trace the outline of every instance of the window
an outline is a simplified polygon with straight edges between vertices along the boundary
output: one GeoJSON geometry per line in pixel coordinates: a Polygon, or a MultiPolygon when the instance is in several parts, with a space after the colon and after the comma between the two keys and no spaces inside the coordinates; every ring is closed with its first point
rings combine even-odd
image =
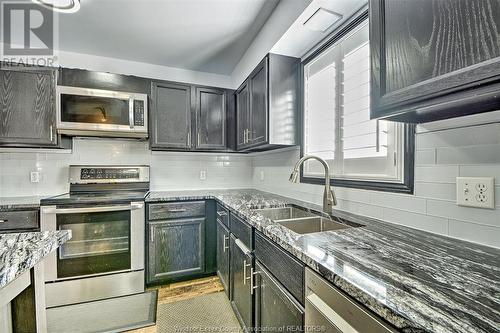
{"type": "MultiPolygon", "coordinates": [[[[303,120],[303,137],[302,154],[319,156],[326,160],[330,166],[332,185],[408,192],[412,191],[413,137],[412,126],[381,120],[370,120],[370,54],[368,21],[364,20],[329,46],[304,61],[303,66],[303,87],[304,91],[303,120]]],[[[318,183],[323,177],[323,167],[316,161],[312,160],[305,162],[302,171],[302,182],[318,183]]]]}

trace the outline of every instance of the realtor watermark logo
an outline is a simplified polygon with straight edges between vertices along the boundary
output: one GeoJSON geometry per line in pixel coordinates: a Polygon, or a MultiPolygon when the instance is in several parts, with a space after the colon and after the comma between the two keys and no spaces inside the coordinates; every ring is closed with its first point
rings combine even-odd
{"type": "Polygon", "coordinates": [[[1,6],[1,35],[2,39],[1,58],[3,65],[47,66],[52,67],[57,66],[57,53],[56,55],[58,36],[58,15],[50,9],[27,0],[25,1],[2,1],[1,6]]]}

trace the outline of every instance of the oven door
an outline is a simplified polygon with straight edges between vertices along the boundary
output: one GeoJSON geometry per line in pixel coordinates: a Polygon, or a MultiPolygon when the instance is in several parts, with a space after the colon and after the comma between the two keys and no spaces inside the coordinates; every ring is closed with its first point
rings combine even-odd
{"type": "Polygon", "coordinates": [[[73,87],[57,86],[57,128],[59,133],[64,134],[83,135],[122,136],[147,137],[147,95],[73,87]]]}
{"type": "Polygon", "coordinates": [[[144,202],[134,202],[128,205],[119,205],[87,207],[57,208],[53,206],[42,207],[41,222],[41,231],[58,230],[71,230],[72,238],[46,259],[46,281],[54,281],[101,275],[119,272],[124,272],[144,269],[144,202]]]}

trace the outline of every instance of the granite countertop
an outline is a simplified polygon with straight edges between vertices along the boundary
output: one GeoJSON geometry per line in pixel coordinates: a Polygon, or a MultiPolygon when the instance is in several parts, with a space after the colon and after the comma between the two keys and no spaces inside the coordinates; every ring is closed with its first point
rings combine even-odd
{"type": "Polygon", "coordinates": [[[51,252],[67,241],[71,238],[71,231],[67,230],[59,231],[34,232],[20,233],[0,234],[0,288],[4,287],[19,276],[33,267],[51,252]]]}
{"type": "Polygon", "coordinates": [[[153,192],[146,198],[146,202],[182,200],[215,199],[228,208],[233,210],[257,230],[263,233],[339,288],[403,332],[478,333],[500,332],[500,250],[397,225],[336,210],[331,218],[342,223],[357,223],[365,226],[320,233],[299,235],[251,210],[255,208],[275,207],[293,204],[321,212],[320,206],[256,190],[235,190],[213,190],[153,192]]]}
{"type": "Polygon", "coordinates": [[[16,197],[0,197],[0,212],[9,210],[28,209],[38,209],[40,205],[40,200],[44,197],[38,196],[20,196],[16,197]]]}

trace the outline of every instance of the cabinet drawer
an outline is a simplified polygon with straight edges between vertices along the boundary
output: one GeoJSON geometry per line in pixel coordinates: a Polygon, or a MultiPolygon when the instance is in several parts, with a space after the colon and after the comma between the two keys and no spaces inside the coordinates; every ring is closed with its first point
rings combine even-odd
{"type": "Polygon", "coordinates": [[[33,210],[29,211],[16,211],[0,212],[0,231],[11,230],[17,230],[34,229],[39,228],[39,214],[38,210],[33,210]]]}
{"type": "Polygon", "coordinates": [[[185,201],[181,202],[174,202],[151,204],[149,205],[148,214],[148,220],[172,219],[177,218],[190,217],[205,216],[205,201],[194,201],[188,202],[185,201]]]}
{"type": "Polygon", "coordinates": [[[227,227],[229,227],[229,213],[227,209],[222,206],[218,204],[216,206],[216,215],[217,221],[226,226],[227,227]]]}
{"type": "Polygon", "coordinates": [[[300,262],[260,233],[256,233],[255,238],[255,253],[256,259],[260,261],[283,286],[303,305],[304,303],[304,274],[305,266],[300,262]],[[295,277],[292,279],[289,277],[295,277]]]}
{"type": "Polygon", "coordinates": [[[242,243],[250,249],[253,249],[253,240],[252,227],[245,222],[239,218],[232,214],[230,216],[230,229],[231,233],[235,235],[242,243]]]}

